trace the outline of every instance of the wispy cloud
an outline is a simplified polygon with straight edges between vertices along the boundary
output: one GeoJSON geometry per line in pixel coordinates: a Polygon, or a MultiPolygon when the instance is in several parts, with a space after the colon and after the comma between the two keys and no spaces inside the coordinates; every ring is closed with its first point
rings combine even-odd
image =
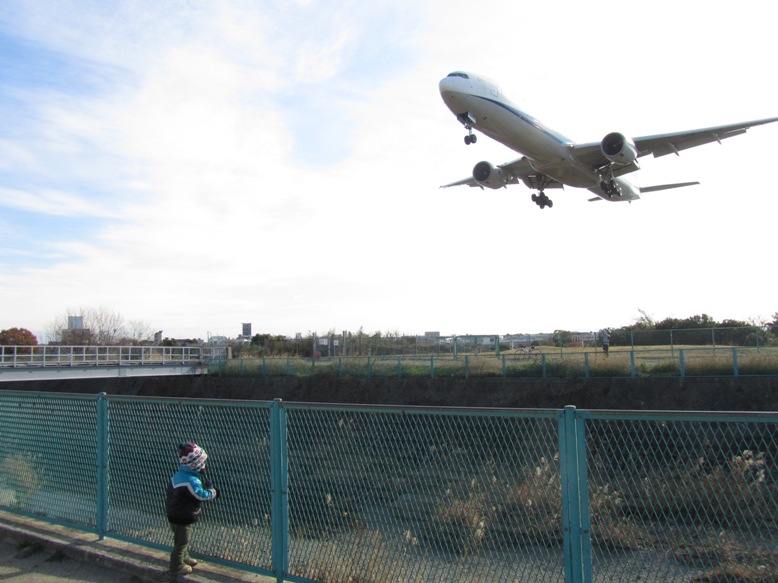
{"type": "Polygon", "coordinates": [[[117,218],[119,213],[109,208],[105,208],[87,199],[76,194],[53,190],[42,190],[37,192],[26,190],[0,188],[0,206],[4,206],[41,214],[65,217],[92,217],[117,218]]]}

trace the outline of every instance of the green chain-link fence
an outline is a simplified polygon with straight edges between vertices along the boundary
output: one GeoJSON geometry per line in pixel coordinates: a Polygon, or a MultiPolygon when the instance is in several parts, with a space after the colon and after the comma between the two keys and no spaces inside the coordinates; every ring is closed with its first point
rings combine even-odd
{"type": "Polygon", "coordinates": [[[718,348],[652,349],[638,350],[616,349],[606,354],[601,351],[559,350],[547,349],[520,354],[504,354],[496,357],[487,355],[482,356],[462,355],[458,357],[444,356],[349,357],[317,358],[277,357],[247,358],[211,361],[207,373],[218,376],[302,377],[337,378],[477,378],[490,377],[513,378],[598,378],[705,377],[778,376],[778,348],[719,347],[718,348]]]}
{"type": "Polygon", "coordinates": [[[574,410],[481,410],[346,406],[50,394],[0,391],[0,506],[13,511],[165,550],[171,542],[164,511],[165,485],[176,468],[176,442],[193,439],[209,452],[208,472],[224,495],[206,506],[193,539],[193,551],[214,560],[291,581],[347,582],[420,581],[714,581],[727,582],[776,581],[778,572],[778,414],[725,414],[602,412],[574,410]]]}

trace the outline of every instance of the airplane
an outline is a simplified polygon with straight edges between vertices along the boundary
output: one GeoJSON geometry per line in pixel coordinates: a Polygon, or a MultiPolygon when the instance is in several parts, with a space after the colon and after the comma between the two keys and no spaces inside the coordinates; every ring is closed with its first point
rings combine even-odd
{"type": "Polygon", "coordinates": [[[487,161],[477,162],[470,177],[440,187],[445,188],[462,185],[494,189],[521,183],[536,191],[530,198],[542,209],[553,206],[553,201],[546,195],[545,190],[566,187],[585,188],[597,196],[589,201],[607,200],[612,202],[637,200],[644,193],[695,185],[700,182],[687,182],[641,187],[635,185],[622,176],[640,169],[638,158],[650,154],[656,158],[670,154],[679,155],[680,151],[745,133],[749,128],[778,121],[778,117],[695,130],[633,138],[618,132],[609,133],[599,142],[578,144],[546,126],[511,102],[492,80],[468,72],[456,71],[439,81],[439,89],[444,102],[468,132],[464,139],[466,146],[477,142],[476,130],[521,154],[521,158],[496,166],[487,161]]]}

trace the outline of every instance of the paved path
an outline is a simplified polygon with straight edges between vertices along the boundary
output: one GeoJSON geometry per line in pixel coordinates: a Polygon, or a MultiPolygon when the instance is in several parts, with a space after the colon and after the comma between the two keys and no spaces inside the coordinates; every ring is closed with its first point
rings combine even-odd
{"type": "Polygon", "coordinates": [[[83,562],[69,558],[57,550],[51,550],[39,544],[20,541],[16,544],[9,542],[0,542],[0,580],[4,583],[135,583],[139,581],[135,576],[118,573],[111,569],[83,562]]]}
{"type": "MultiPolygon", "coordinates": [[[[20,516],[0,510],[0,583],[161,583],[167,581],[168,555],[164,552],[112,539],[99,540],[96,535],[20,516]]],[[[182,583],[275,583],[275,579],[201,561],[193,574],[179,579],[182,583]]]]}

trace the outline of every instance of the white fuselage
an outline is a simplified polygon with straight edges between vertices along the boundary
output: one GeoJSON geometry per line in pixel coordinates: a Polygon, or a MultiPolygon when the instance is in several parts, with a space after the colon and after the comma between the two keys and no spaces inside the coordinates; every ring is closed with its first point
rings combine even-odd
{"type": "MultiPolygon", "coordinates": [[[[571,187],[586,188],[606,200],[612,200],[611,196],[602,191],[600,185],[602,178],[598,172],[576,160],[571,151],[574,142],[544,125],[532,116],[523,111],[508,99],[492,81],[469,73],[461,76],[449,76],[442,79],[439,84],[440,93],[447,106],[463,123],[525,156],[535,170],[571,187]]],[[[621,189],[619,200],[633,200],[639,198],[639,189],[623,178],[615,178],[621,189]]]]}

